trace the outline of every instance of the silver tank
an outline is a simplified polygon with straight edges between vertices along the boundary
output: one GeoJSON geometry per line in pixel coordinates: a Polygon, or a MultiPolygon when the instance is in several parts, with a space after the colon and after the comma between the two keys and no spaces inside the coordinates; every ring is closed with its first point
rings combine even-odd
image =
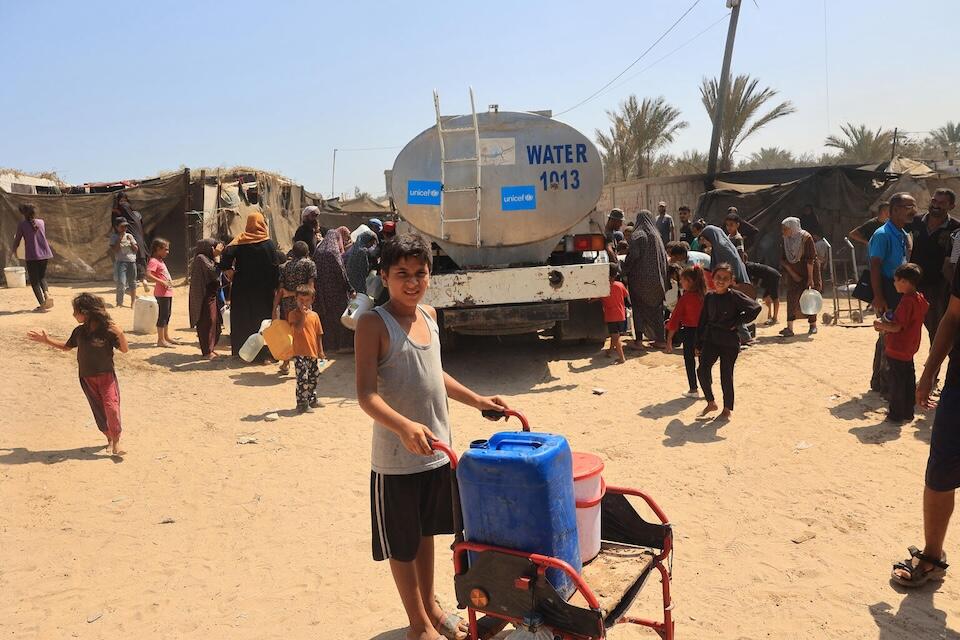
{"type": "MultiPolygon", "coordinates": [[[[490,112],[477,115],[480,143],[480,211],[479,234],[476,221],[452,221],[476,217],[476,193],[472,190],[450,192],[454,189],[469,189],[477,184],[477,162],[446,163],[446,184],[441,186],[441,153],[436,125],[426,129],[405,146],[396,159],[392,171],[392,195],[398,211],[415,228],[435,242],[462,268],[544,263],[560,238],[589,214],[600,197],[603,180],[601,157],[591,141],[572,127],[542,115],[518,112],[490,112]],[[441,226],[440,203],[442,197],[445,222],[441,226]]],[[[446,160],[477,157],[471,114],[444,119],[443,129],[470,128],[466,131],[444,133],[446,160]]]]}

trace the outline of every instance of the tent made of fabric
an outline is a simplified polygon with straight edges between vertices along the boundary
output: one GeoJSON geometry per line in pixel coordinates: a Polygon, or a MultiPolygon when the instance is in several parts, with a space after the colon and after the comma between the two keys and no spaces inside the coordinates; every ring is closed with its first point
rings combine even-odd
{"type": "MultiPolygon", "coordinates": [[[[115,193],[45,195],[37,194],[13,194],[0,190],[0,266],[15,266],[23,263],[12,251],[12,243],[17,225],[22,218],[18,211],[19,205],[29,203],[36,207],[38,217],[44,220],[47,237],[55,256],[48,265],[48,272],[52,277],[70,280],[109,280],[113,273],[113,261],[109,247],[113,206],[115,193]]],[[[177,174],[171,177],[143,182],[137,186],[126,189],[132,208],[140,212],[143,217],[144,232],[148,242],[159,230],[168,235],[172,245],[170,260],[171,269],[185,261],[183,242],[184,234],[184,218],[189,182],[188,174],[177,174]]]]}
{"type": "MultiPolygon", "coordinates": [[[[783,172],[782,178],[795,178],[764,188],[741,193],[733,189],[715,190],[703,194],[698,204],[697,216],[712,224],[722,225],[728,207],[736,206],[742,218],[759,229],[754,239],[747,238],[749,254],[752,260],[778,266],[780,258],[781,236],[780,226],[783,219],[790,216],[800,216],[804,206],[810,205],[818,218],[823,235],[838,252],[844,245],[844,239],[848,231],[871,216],[870,209],[887,183],[896,180],[896,176],[848,167],[823,167],[812,170],[805,168],[809,174],[796,180],[797,173],[783,172]]],[[[756,184],[762,181],[750,175],[748,184],[756,184]]],[[[724,174],[723,179],[730,185],[730,174],[724,174]]]]}

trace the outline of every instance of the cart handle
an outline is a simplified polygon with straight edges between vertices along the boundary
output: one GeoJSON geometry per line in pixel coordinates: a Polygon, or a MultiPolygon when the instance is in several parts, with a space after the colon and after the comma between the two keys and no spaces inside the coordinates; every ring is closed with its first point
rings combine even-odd
{"type": "Polygon", "coordinates": [[[430,442],[431,450],[443,452],[449,458],[452,471],[456,469],[458,464],[458,458],[456,454],[452,449],[452,448],[439,440],[435,439],[431,439],[430,442]]]}
{"type": "Polygon", "coordinates": [[[529,422],[523,413],[519,411],[509,410],[510,409],[504,410],[487,409],[481,411],[482,416],[488,419],[494,420],[498,420],[502,418],[509,420],[510,417],[516,417],[521,423],[523,431],[530,432],[530,427],[529,422]]]}

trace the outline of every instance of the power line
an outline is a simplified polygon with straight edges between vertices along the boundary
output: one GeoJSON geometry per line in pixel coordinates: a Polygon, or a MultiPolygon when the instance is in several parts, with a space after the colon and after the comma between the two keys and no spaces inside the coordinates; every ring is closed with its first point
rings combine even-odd
{"type": "Polygon", "coordinates": [[[687,46],[726,20],[730,16],[729,11],[707,27],[685,42],[668,53],[637,72],[626,78],[621,82],[611,87],[602,93],[606,93],[622,86],[634,79],[687,46]]]}
{"type": "Polygon", "coordinates": [[[701,0],[695,0],[691,6],[659,37],[638,57],[612,79],[595,92],[583,100],[571,107],[554,115],[559,116],[576,109],[590,101],[596,97],[602,92],[608,88],[634,66],[642,59],[658,44],[699,4],[701,0]]]}

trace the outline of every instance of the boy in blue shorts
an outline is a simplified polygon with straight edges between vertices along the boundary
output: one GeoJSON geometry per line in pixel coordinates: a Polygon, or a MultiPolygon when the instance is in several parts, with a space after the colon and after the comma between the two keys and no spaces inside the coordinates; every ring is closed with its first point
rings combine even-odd
{"type": "Polygon", "coordinates": [[[434,595],[434,535],[454,533],[449,462],[444,454],[432,451],[431,440],[452,443],[448,414],[448,397],[480,410],[507,410],[507,404],[498,396],[481,396],[468,389],[442,370],[436,309],[420,304],[429,286],[432,257],[430,246],[419,235],[400,235],[383,246],[380,259],[381,277],[390,294],[389,302],[359,317],[355,337],[356,383],[359,406],[374,420],[373,429],[371,487],[371,513],[374,561],[387,560],[410,625],[405,637],[409,640],[466,639],[467,627],[459,615],[443,612],[434,595]]]}

